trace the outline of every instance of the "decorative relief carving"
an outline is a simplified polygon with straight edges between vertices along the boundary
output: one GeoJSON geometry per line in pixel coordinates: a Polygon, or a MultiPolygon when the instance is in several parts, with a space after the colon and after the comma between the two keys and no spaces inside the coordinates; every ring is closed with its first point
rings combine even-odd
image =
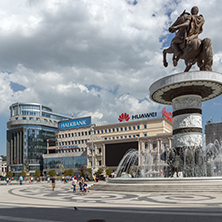
{"type": "Polygon", "coordinates": [[[202,128],[202,116],[197,114],[183,114],[185,115],[180,115],[173,118],[173,125],[174,129],[190,127],[197,127],[202,128]]]}
{"type": "Polygon", "coordinates": [[[193,133],[191,134],[177,134],[173,136],[173,147],[177,147],[188,146],[188,147],[195,146],[202,146],[202,134],[197,134],[193,133]]]}
{"type": "Polygon", "coordinates": [[[195,95],[188,95],[186,96],[181,96],[174,99],[173,99],[172,103],[173,107],[173,111],[180,110],[180,109],[197,108],[201,109],[202,107],[202,103],[201,96],[195,95]]]}

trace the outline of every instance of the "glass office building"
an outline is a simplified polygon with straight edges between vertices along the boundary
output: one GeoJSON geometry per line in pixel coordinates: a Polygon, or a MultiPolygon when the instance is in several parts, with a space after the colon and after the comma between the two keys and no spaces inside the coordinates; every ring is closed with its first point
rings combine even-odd
{"type": "Polygon", "coordinates": [[[20,173],[23,170],[30,172],[32,175],[38,168],[41,172],[43,168],[43,160],[42,155],[47,152],[47,139],[55,139],[55,133],[58,129],[58,121],[70,119],[72,118],[70,117],[54,113],[51,108],[44,106],[40,104],[32,103],[15,103],[10,106],[10,118],[7,124],[7,164],[9,168],[15,175],[20,173]]]}

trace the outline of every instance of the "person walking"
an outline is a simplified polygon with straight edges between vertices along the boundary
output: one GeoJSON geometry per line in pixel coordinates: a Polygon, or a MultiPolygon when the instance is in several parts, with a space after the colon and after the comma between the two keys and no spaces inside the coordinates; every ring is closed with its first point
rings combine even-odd
{"type": "Polygon", "coordinates": [[[54,176],[52,177],[51,177],[52,191],[54,191],[56,182],[56,180],[54,176]]]}
{"type": "Polygon", "coordinates": [[[19,180],[20,181],[20,185],[22,185],[23,178],[22,175],[20,175],[19,180]]]}
{"type": "Polygon", "coordinates": [[[75,177],[73,177],[72,182],[73,189],[73,193],[76,192],[76,187],[77,181],[75,177]]]}

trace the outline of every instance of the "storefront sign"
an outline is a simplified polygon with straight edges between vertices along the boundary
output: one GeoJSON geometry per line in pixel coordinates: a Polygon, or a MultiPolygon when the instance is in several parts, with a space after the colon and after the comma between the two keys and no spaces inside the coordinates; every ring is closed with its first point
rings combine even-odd
{"type": "MultiPolygon", "coordinates": [[[[149,112],[151,113],[147,113],[132,115],[131,118],[132,120],[145,118],[149,118],[153,117],[151,118],[157,117],[157,112],[149,112]]],[[[118,120],[121,122],[125,120],[125,121],[129,121],[130,117],[129,114],[125,113],[123,113],[120,115],[119,116],[118,120]]]]}
{"type": "Polygon", "coordinates": [[[156,117],[157,116],[157,112],[152,112],[150,113],[146,113],[142,114],[132,115],[132,120],[135,119],[148,118],[152,117],[156,117]]]}
{"type": "Polygon", "coordinates": [[[125,113],[122,113],[121,116],[120,114],[118,119],[121,123],[123,120],[128,121],[130,118],[129,114],[125,113]]]}
{"type": "Polygon", "coordinates": [[[91,117],[86,117],[82,118],[76,119],[64,121],[59,122],[58,126],[59,130],[74,128],[76,128],[90,126],[91,122],[91,117]]]}
{"type": "Polygon", "coordinates": [[[171,123],[173,122],[172,115],[172,113],[171,112],[167,112],[165,106],[162,111],[162,117],[164,117],[168,119],[171,123]]]}

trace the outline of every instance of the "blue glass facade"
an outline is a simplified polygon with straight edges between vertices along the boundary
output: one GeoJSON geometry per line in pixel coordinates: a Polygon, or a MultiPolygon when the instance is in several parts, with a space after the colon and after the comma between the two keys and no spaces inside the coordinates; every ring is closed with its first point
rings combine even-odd
{"type": "Polygon", "coordinates": [[[74,169],[75,168],[79,168],[87,164],[87,161],[86,156],[73,156],[71,157],[67,157],[49,158],[45,158],[44,161],[44,169],[46,170],[54,169],[58,169],[62,166],[66,169],[70,169],[70,168],[74,169]]]}

